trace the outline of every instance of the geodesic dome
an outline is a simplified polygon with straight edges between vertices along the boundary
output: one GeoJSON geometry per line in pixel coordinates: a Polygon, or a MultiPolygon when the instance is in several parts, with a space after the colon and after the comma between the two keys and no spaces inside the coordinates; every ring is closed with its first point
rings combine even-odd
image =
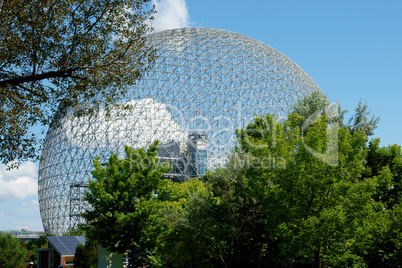
{"type": "Polygon", "coordinates": [[[157,59],[155,65],[130,91],[127,99],[133,108],[129,113],[122,117],[110,116],[114,120],[109,120],[102,111],[95,117],[66,117],[58,127],[48,131],[43,149],[39,172],[39,199],[41,215],[45,231],[49,234],[60,234],[74,228],[81,221],[79,214],[86,206],[82,199],[83,190],[93,169],[92,160],[99,155],[105,162],[113,151],[122,155],[124,144],[136,148],[145,147],[155,140],[160,140],[161,148],[159,156],[175,166],[178,174],[183,178],[202,176],[206,168],[212,169],[217,165],[224,162],[225,157],[236,144],[235,129],[242,128],[252,121],[254,115],[273,113],[278,118],[286,116],[295,101],[306,94],[319,89],[312,79],[298,66],[284,55],[267,45],[243,35],[223,30],[203,28],[185,28],[159,32],[149,36],[148,44],[157,49],[157,59]]]}

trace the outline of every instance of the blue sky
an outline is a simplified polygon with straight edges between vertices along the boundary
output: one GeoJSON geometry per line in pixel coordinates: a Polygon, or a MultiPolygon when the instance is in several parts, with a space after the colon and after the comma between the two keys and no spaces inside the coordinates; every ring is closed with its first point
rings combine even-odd
{"type": "MultiPolygon", "coordinates": [[[[284,0],[280,1],[258,0],[251,1],[223,0],[214,1],[208,0],[152,0],[157,6],[158,13],[154,25],[157,30],[184,27],[206,27],[223,29],[249,36],[271,46],[287,56],[309,74],[331,101],[338,100],[343,108],[347,108],[350,116],[360,99],[367,104],[373,115],[380,116],[381,120],[374,136],[379,137],[383,146],[396,143],[402,145],[402,126],[400,117],[402,110],[402,1],[398,0],[373,1],[367,0],[308,1],[284,0]]],[[[43,230],[40,218],[37,200],[37,164],[25,163],[19,171],[7,172],[1,165],[0,173],[0,230],[27,228],[33,230],[43,230]]]]}

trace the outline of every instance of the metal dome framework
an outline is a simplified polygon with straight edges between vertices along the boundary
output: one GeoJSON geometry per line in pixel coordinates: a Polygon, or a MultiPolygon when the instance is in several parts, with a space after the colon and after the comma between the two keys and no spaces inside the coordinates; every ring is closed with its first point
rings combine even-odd
{"type": "Polygon", "coordinates": [[[130,91],[127,100],[134,108],[127,115],[108,119],[101,110],[97,118],[75,118],[67,115],[59,127],[48,131],[43,149],[39,172],[39,197],[40,211],[45,231],[49,234],[61,234],[74,228],[82,221],[78,214],[87,207],[82,198],[83,191],[93,169],[92,160],[99,155],[105,162],[112,152],[118,152],[122,158],[124,145],[129,145],[137,148],[146,146],[155,140],[160,140],[161,146],[160,157],[173,164],[185,178],[201,176],[203,171],[184,173],[180,164],[191,163],[191,150],[198,154],[202,149],[205,154],[205,166],[210,169],[223,162],[225,157],[236,144],[235,129],[242,128],[253,120],[254,115],[273,113],[278,118],[286,115],[296,100],[311,92],[319,89],[313,80],[296,64],[281,53],[267,45],[246,36],[223,30],[204,28],[185,28],[163,31],[149,36],[147,43],[157,49],[157,59],[155,65],[130,91]],[[203,134],[203,144],[195,142],[188,137],[203,134]],[[190,160],[182,160],[185,153],[190,160]]]}

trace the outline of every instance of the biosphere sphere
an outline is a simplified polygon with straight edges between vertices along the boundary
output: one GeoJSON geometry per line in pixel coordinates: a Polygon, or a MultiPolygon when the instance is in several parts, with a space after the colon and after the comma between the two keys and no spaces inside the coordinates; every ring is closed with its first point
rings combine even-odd
{"type": "Polygon", "coordinates": [[[160,140],[159,159],[172,164],[172,172],[165,175],[175,181],[182,181],[192,178],[202,177],[206,169],[211,169],[225,162],[226,157],[236,144],[235,130],[244,127],[253,120],[254,115],[272,113],[278,118],[285,116],[297,99],[319,89],[315,83],[298,65],[276,50],[265,44],[246,36],[224,30],[205,28],[185,28],[162,31],[148,36],[148,44],[156,49],[157,58],[154,65],[130,91],[127,101],[133,108],[123,116],[115,116],[107,117],[103,110],[95,117],[65,117],[57,127],[49,129],[42,152],[39,171],[39,199],[41,216],[46,234],[61,234],[75,228],[81,220],[79,213],[87,207],[82,197],[86,185],[93,169],[92,160],[100,155],[102,160],[106,162],[112,152],[118,152],[120,157],[124,157],[124,144],[136,148],[145,147],[155,140],[160,140]]]}

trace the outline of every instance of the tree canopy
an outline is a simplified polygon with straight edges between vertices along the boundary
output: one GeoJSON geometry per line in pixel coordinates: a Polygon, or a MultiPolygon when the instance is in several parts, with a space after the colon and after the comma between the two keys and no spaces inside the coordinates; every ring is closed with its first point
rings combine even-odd
{"type": "MultiPolygon", "coordinates": [[[[239,146],[226,166],[208,173],[203,179],[205,190],[187,190],[184,197],[177,199],[176,194],[166,194],[170,197],[165,199],[165,206],[171,203],[169,217],[163,218],[169,235],[163,235],[164,240],[159,247],[174,267],[321,267],[329,265],[346,267],[364,263],[363,258],[354,251],[354,240],[366,232],[361,227],[369,222],[369,216],[383,208],[381,204],[373,202],[377,182],[376,178],[363,180],[361,175],[364,170],[363,161],[366,151],[366,136],[360,132],[351,134],[347,128],[335,129],[338,135],[328,136],[329,125],[324,115],[312,124],[306,135],[302,136],[299,127],[301,116],[292,113],[286,121],[279,123],[270,115],[258,117],[244,129],[238,130],[239,146]],[[321,153],[328,149],[326,139],[336,138],[338,143],[338,164],[334,166],[313,155],[306,147],[308,146],[321,153]],[[163,248],[168,246],[179,250],[173,252],[163,248]],[[173,207],[172,202],[181,202],[173,207]]],[[[176,186],[179,192],[186,186],[176,186]]],[[[188,187],[195,182],[188,182],[188,187]]]]}
{"type": "Polygon", "coordinates": [[[380,120],[380,118],[373,115],[371,118],[368,118],[370,111],[369,112],[367,103],[363,104],[362,105],[361,99],[355,109],[355,114],[350,118],[349,123],[349,128],[351,132],[362,131],[368,136],[370,136],[374,134],[374,129],[376,129],[380,120]]]}
{"type": "Polygon", "coordinates": [[[154,142],[146,151],[144,149],[134,150],[130,147],[125,146],[126,158],[119,159],[117,154],[112,154],[107,163],[102,164],[98,158],[94,160],[95,169],[92,173],[94,178],[89,181],[88,190],[85,194],[85,198],[93,209],[83,213],[86,223],[83,228],[87,237],[93,241],[98,241],[103,247],[112,251],[122,253],[129,251],[143,255],[154,245],[157,226],[154,222],[155,218],[156,200],[154,193],[161,181],[162,175],[170,171],[169,164],[159,165],[157,155],[158,143],[154,142]]]}
{"type": "Polygon", "coordinates": [[[46,126],[52,123],[57,124],[59,118],[73,107],[80,106],[74,110],[77,115],[92,113],[101,107],[118,104],[127,90],[153,62],[153,50],[145,46],[145,38],[151,29],[148,25],[154,11],[149,0],[69,0],[65,1],[45,0],[2,0],[0,4],[0,131],[0,158],[2,163],[38,158],[37,148],[41,141],[31,130],[33,126],[46,126]]]}
{"type": "Polygon", "coordinates": [[[86,268],[93,268],[98,267],[98,245],[96,241],[93,241],[89,239],[87,239],[84,245],[80,244],[80,243],[77,245],[74,257],[74,265],[75,267],[86,268]]]}
{"type": "Polygon", "coordinates": [[[374,135],[374,131],[378,126],[380,118],[373,115],[369,119],[370,112],[367,103],[363,104],[361,99],[355,108],[355,112],[345,125],[344,118],[348,110],[343,110],[338,102],[332,104],[322,92],[315,91],[310,94],[298,100],[292,107],[292,113],[298,113],[302,118],[299,124],[302,131],[306,131],[308,128],[308,124],[312,123],[317,116],[326,115],[329,123],[333,125],[336,124],[341,127],[347,126],[350,132],[362,131],[365,135],[370,136],[374,135]]]}
{"type": "Polygon", "coordinates": [[[381,201],[389,208],[391,208],[395,205],[402,203],[402,151],[401,147],[395,144],[384,147],[380,147],[380,138],[369,140],[366,162],[366,168],[363,177],[377,177],[379,180],[379,188],[377,193],[376,200],[381,201]]]}
{"type": "MultiPolygon", "coordinates": [[[[396,145],[380,148],[378,138],[368,142],[366,129],[353,129],[348,126],[335,124],[328,113],[321,113],[306,126],[303,122],[310,112],[303,116],[295,112],[289,114],[287,119],[279,122],[271,114],[258,116],[244,128],[236,131],[238,145],[228,157],[226,165],[209,172],[199,180],[193,179],[178,184],[163,178],[162,174],[170,169],[164,166],[146,165],[149,169],[127,168],[128,159],[117,161],[117,156],[113,154],[105,168],[95,159],[94,180],[90,182],[92,194],[88,195],[89,201],[95,204],[94,211],[85,213],[90,227],[89,234],[105,241],[104,246],[112,250],[121,251],[130,247],[143,250],[135,256],[151,267],[401,267],[402,238],[400,234],[402,228],[401,177],[402,149],[396,145]],[[307,132],[300,129],[308,127],[307,132]]],[[[137,163],[155,163],[157,144],[153,144],[146,152],[142,149],[136,151],[126,148],[128,154],[134,155],[137,163]]]]}
{"type": "Polygon", "coordinates": [[[0,259],[0,267],[9,268],[21,268],[25,267],[24,262],[27,252],[27,251],[20,239],[12,237],[12,234],[4,234],[0,231],[0,252],[1,250],[0,259]]]}

